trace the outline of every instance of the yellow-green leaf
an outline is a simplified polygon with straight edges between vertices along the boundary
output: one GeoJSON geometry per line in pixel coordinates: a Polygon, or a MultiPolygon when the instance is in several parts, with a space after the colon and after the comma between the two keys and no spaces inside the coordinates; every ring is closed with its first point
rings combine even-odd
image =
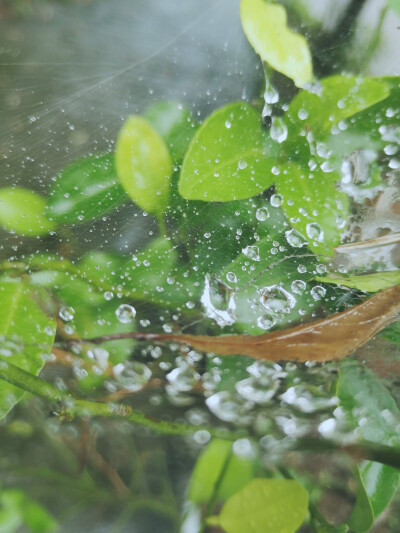
{"type": "Polygon", "coordinates": [[[130,116],[120,130],[116,145],[115,159],[117,172],[120,182],[132,200],[145,211],[156,216],[161,216],[168,204],[170,183],[170,179],[172,172],[172,165],[169,152],[162,138],[144,118],[139,116],[130,116]]]}
{"type": "Polygon", "coordinates": [[[293,480],[279,479],[254,479],[241,490],[228,499],[218,517],[212,516],[207,522],[214,525],[219,525],[228,533],[295,533],[306,517],[308,501],[308,493],[300,484],[293,480]]]}
{"type": "Polygon", "coordinates": [[[31,236],[45,235],[54,229],[55,225],[45,217],[44,210],[46,205],[45,201],[39,194],[24,188],[16,188],[9,187],[0,189],[0,224],[8,230],[12,231],[20,235],[31,236]]]}
{"type": "Polygon", "coordinates": [[[385,272],[378,272],[369,274],[341,276],[335,275],[329,275],[326,277],[315,277],[316,281],[326,283],[331,283],[357,289],[364,292],[377,292],[388,288],[400,283],[400,271],[387,271],[385,272]]]}
{"type": "Polygon", "coordinates": [[[313,75],[311,54],[306,39],[293,31],[287,26],[287,17],[286,10],[282,5],[267,3],[263,0],[242,0],[241,7],[241,17],[244,33],[257,54],[274,69],[284,74],[293,80],[297,87],[301,87],[313,79],[313,75]]]}

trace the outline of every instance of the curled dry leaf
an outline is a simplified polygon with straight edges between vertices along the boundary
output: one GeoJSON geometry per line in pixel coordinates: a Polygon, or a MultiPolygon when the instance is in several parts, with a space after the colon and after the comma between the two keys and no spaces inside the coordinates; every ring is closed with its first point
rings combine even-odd
{"type": "Polygon", "coordinates": [[[256,336],[243,335],[213,336],[200,336],[185,334],[126,333],[99,337],[89,341],[98,343],[108,340],[131,337],[147,341],[170,342],[177,342],[181,344],[186,344],[197,350],[214,353],[218,355],[243,355],[262,360],[275,361],[283,360],[304,362],[310,360],[319,362],[343,359],[370,340],[373,336],[400,317],[400,283],[378,293],[360,304],[349,309],[326,318],[307,324],[281,331],[276,331],[256,336]]]}

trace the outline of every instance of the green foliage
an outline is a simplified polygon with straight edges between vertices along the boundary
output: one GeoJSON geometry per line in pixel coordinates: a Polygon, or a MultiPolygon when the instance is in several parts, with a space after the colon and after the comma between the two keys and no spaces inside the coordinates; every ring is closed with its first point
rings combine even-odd
{"type": "Polygon", "coordinates": [[[47,213],[50,218],[60,224],[72,224],[83,223],[100,217],[124,203],[127,199],[126,194],[119,183],[114,166],[114,154],[98,154],[77,161],[63,169],[57,177],[54,185],[49,194],[47,205],[47,213]]]}
{"type": "Polygon", "coordinates": [[[115,156],[117,173],[121,184],[133,201],[145,211],[160,217],[168,204],[170,178],[172,171],[171,159],[165,143],[161,137],[145,118],[137,116],[131,116],[124,124],[120,131],[116,144],[115,156]]]}
{"type": "Polygon", "coordinates": [[[191,200],[216,201],[229,201],[252,197],[273,185],[273,176],[270,172],[275,160],[265,156],[265,150],[259,117],[251,107],[244,103],[233,103],[218,110],[208,117],[196,133],[187,151],[182,167],[179,184],[179,192],[185,198],[191,200]]]}
{"type": "Polygon", "coordinates": [[[241,7],[241,16],[243,29],[250,43],[263,61],[267,62],[272,68],[284,74],[293,80],[298,87],[302,87],[313,79],[311,54],[306,39],[302,36],[292,31],[287,25],[287,16],[285,8],[281,5],[268,3],[263,0],[242,0],[241,7]]]}
{"type": "Polygon", "coordinates": [[[383,272],[378,272],[371,274],[351,275],[340,275],[340,276],[331,274],[326,277],[315,277],[315,280],[324,283],[331,283],[356,289],[365,292],[374,293],[388,288],[399,283],[400,283],[400,271],[385,271],[383,272]]]}
{"type": "Polygon", "coordinates": [[[254,472],[253,460],[243,459],[233,454],[231,442],[218,439],[214,439],[207,446],[200,455],[197,461],[191,477],[188,494],[189,500],[197,504],[201,504],[208,503],[211,499],[216,502],[219,501],[224,501],[240,490],[253,478],[254,472]]]}
{"type": "MultiPolygon", "coordinates": [[[[0,286],[0,358],[5,365],[9,361],[26,371],[37,376],[50,354],[55,333],[55,321],[44,313],[36,301],[37,297],[32,288],[21,282],[11,281],[1,281],[0,286]]],[[[22,398],[26,392],[21,388],[17,388],[11,384],[2,382],[0,390],[0,419],[4,417],[22,398]]]]}
{"type": "Polygon", "coordinates": [[[21,235],[30,236],[39,236],[47,234],[55,228],[54,224],[46,218],[44,213],[46,202],[41,196],[34,192],[23,188],[13,188],[9,187],[0,189],[0,224],[8,230],[21,235]]]}
{"type": "Polygon", "coordinates": [[[39,504],[29,498],[22,490],[14,489],[7,490],[0,490],[0,529],[2,533],[15,533],[20,530],[24,525],[28,527],[31,533],[53,533],[58,527],[56,520],[39,504]]]}
{"type": "MultiPolygon", "coordinates": [[[[398,447],[400,443],[399,434],[390,419],[399,415],[399,409],[390,393],[372,372],[355,362],[351,362],[342,366],[338,383],[337,394],[346,413],[350,424],[359,431],[363,438],[368,441],[385,444],[394,444],[398,447]],[[360,423],[361,420],[367,420],[368,424],[360,423]]],[[[356,533],[368,531],[376,518],[388,505],[396,492],[399,481],[399,471],[392,467],[369,461],[364,461],[358,468],[357,477],[358,483],[356,503],[348,523],[356,533]]]]}
{"type": "Polygon", "coordinates": [[[398,0],[386,0],[390,8],[391,8],[399,14],[400,14],[400,1],[398,0]]]}
{"type": "Polygon", "coordinates": [[[271,479],[254,479],[242,489],[228,499],[218,516],[208,518],[208,523],[221,526],[228,533],[240,533],[247,531],[254,533],[295,533],[305,519],[307,513],[308,493],[300,484],[293,480],[271,479]]]}

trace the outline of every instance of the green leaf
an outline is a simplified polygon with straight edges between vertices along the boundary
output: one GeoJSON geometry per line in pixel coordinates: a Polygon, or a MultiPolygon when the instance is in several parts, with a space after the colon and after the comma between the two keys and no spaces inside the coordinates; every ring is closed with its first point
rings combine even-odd
{"type": "Polygon", "coordinates": [[[47,206],[47,213],[51,219],[64,224],[77,224],[86,222],[100,217],[124,203],[128,199],[118,180],[114,164],[114,154],[97,154],[74,162],[61,171],[49,195],[47,206]]]}
{"type": "Polygon", "coordinates": [[[281,170],[276,183],[276,189],[282,197],[282,209],[294,228],[308,241],[308,245],[313,252],[324,255],[332,255],[333,248],[340,243],[340,237],[344,230],[344,223],[347,219],[349,211],[349,205],[348,196],[336,189],[335,182],[340,180],[340,175],[336,172],[325,172],[318,168],[311,172],[307,169],[293,163],[289,163],[281,166],[281,170]]]}
{"type": "Polygon", "coordinates": [[[170,183],[170,179],[172,172],[172,163],[168,150],[163,139],[144,117],[137,116],[130,116],[120,130],[116,144],[115,156],[117,173],[121,184],[130,197],[141,209],[159,217],[162,216],[168,204],[170,183]]]}
{"type": "Polygon", "coordinates": [[[55,228],[54,223],[47,219],[44,213],[45,209],[45,201],[41,196],[34,192],[23,188],[14,188],[9,187],[0,189],[0,224],[8,230],[24,236],[38,236],[47,234],[55,228]]]}
{"type": "Polygon", "coordinates": [[[370,274],[352,275],[338,275],[330,274],[325,277],[315,277],[316,281],[324,283],[330,283],[357,289],[358,290],[371,293],[386,289],[400,283],[400,271],[387,271],[385,272],[378,272],[370,274]]]}
{"type": "Polygon", "coordinates": [[[313,79],[311,54],[306,39],[293,31],[288,27],[286,9],[281,5],[267,3],[263,0],[241,0],[241,17],[244,33],[257,54],[274,69],[291,78],[298,87],[302,87],[313,79]]]}
{"type": "Polygon", "coordinates": [[[262,333],[274,327],[283,327],[294,321],[298,321],[302,315],[311,312],[318,302],[312,297],[311,288],[308,282],[313,276],[317,262],[314,257],[309,257],[309,250],[305,247],[306,241],[296,234],[278,211],[275,220],[275,224],[271,221],[268,237],[250,243],[235,260],[226,266],[216,281],[210,281],[210,300],[216,309],[226,309],[231,296],[236,305],[232,311],[236,319],[235,325],[248,333],[262,333]],[[222,291],[221,282],[228,290],[222,291]],[[297,245],[292,246],[291,242],[297,245]]]}
{"type": "Polygon", "coordinates": [[[232,453],[232,442],[217,439],[213,439],[202,452],[197,461],[191,477],[188,495],[189,500],[199,505],[209,502],[212,497],[216,501],[225,500],[241,489],[253,478],[254,470],[254,465],[252,460],[244,459],[239,457],[232,453]],[[222,476],[215,495],[214,493],[216,486],[219,480],[222,476]]]}
{"type": "MultiPolygon", "coordinates": [[[[308,164],[311,154],[320,165],[326,158],[322,151],[328,151],[326,147],[317,145],[316,141],[325,141],[329,136],[333,127],[342,120],[354,116],[363,111],[374,106],[378,102],[384,101],[390,93],[389,85],[378,79],[336,75],[320,80],[320,86],[313,93],[305,90],[298,93],[291,102],[285,117],[285,122],[288,128],[287,140],[282,146],[291,157],[298,157],[304,164],[308,164]],[[321,160],[318,160],[318,154],[322,155],[321,160]]],[[[377,130],[376,121],[372,126],[377,130]]]]}
{"type": "Polygon", "coordinates": [[[395,11],[400,15],[400,0],[386,0],[387,3],[389,7],[393,9],[395,11]]]}
{"type": "Polygon", "coordinates": [[[275,158],[266,158],[263,146],[263,138],[259,116],[255,112],[250,106],[244,103],[233,103],[218,110],[208,117],[196,133],[189,147],[182,166],[179,184],[179,193],[185,198],[190,200],[219,201],[223,202],[248,198],[260,193],[271,186],[275,182],[271,169],[275,162],[275,158]]]}
{"type": "Polygon", "coordinates": [[[58,525],[54,518],[39,504],[29,498],[23,491],[16,489],[11,489],[0,492],[0,531],[3,533],[14,533],[24,523],[29,529],[30,533],[50,533],[56,530],[58,525]]]}
{"type": "Polygon", "coordinates": [[[145,117],[151,124],[164,140],[169,150],[171,157],[174,162],[180,162],[183,158],[186,151],[198,125],[194,122],[190,112],[186,107],[181,104],[175,102],[161,101],[154,104],[146,110],[145,117]]]}
{"type": "MultiPolygon", "coordinates": [[[[44,365],[46,356],[50,355],[55,333],[55,321],[47,316],[36,303],[33,292],[21,282],[11,282],[2,281],[0,285],[0,356],[3,361],[9,361],[20,368],[37,376],[44,365]]],[[[0,389],[0,419],[4,417],[22,398],[26,392],[2,381],[0,389]]]]}
{"type": "Polygon", "coordinates": [[[294,533],[299,528],[306,517],[308,506],[308,493],[300,484],[293,480],[275,479],[254,479],[241,490],[228,499],[218,517],[211,517],[207,522],[221,526],[228,533],[241,533],[245,532],[252,533],[294,533]]]}
{"type": "MultiPolygon", "coordinates": [[[[394,400],[388,391],[371,371],[354,362],[341,366],[337,388],[337,394],[350,422],[360,433],[365,440],[387,445],[400,444],[400,439],[395,424],[391,423],[391,416],[398,418],[400,413],[394,400]],[[366,419],[368,423],[364,423],[366,419]]],[[[364,461],[358,469],[358,485],[356,503],[352,514],[349,520],[349,525],[356,533],[368,530],[378,515],[387,507],[394,495],[399,482],[399,471],[392,467],[369,461],[364,461]]]]}

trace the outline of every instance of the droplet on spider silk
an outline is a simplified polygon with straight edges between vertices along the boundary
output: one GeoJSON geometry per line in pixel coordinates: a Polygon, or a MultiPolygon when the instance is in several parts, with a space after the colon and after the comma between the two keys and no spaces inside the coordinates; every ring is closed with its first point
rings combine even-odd
{"type": "Polygon", "coordinates": [[[130,305],[126,304],[122,304],[116,309],[115,314],[120,323],[127,324],[133,322],[134,319],[136,315],[136,311],[134,307],[130,305]]]}
{"type": "Polygon", "coordinates": [[[263,288],[260,292],[260,301],[265,308],[269,311],[276,314],[287,313],[295,306],[296,300],[294,296],[284,289],[278,285],[274,285],[272,286],[263,288]]]}

